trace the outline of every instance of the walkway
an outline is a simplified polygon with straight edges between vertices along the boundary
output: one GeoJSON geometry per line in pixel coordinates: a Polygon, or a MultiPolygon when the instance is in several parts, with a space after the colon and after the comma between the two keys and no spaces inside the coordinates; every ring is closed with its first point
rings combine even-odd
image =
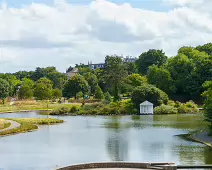
{"type": "Polygon", "coordinates": [[[0,130],[0,132],[2,132],[16,128],[20,127],[22,125],[20,123],[10,120],[4,120],[10,123],[12,124],[7,128],[0,130]]]}
{"type": "Polygon", "coordinates": [[[206,132],[202,132],[200,133],[195,135],[195,139],[196,138],[207,143],[208,143],[212,144],[212,137],[207,135],[209,134],[206,132]]]}

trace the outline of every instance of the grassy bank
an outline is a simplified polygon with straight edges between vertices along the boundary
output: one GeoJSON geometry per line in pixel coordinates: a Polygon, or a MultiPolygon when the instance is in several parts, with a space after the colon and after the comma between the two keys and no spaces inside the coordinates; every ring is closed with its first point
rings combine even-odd
{"type": "MultiPolygon", "coordinates": [[[[56,108],[64,106],[67,106],[67,104],[51,103],[48,104],[48,108],[46,102],[34,101],[19,101],[21,102],[16,102],[12,105],[7,104],[3,105],[0,105],[0,113],[5,113],[27,111],[50,111],[56,108]]],[[[74,104],[71,105],[80,105],[80,102],[79,104],[76,103],[74,104]]]]}
{"type": "Polygon", "coordinates": [[[11,125],[10,123],[5,121],[4,119],[0,119],[0,130],[7,128],[11,125]]]}
{"type": "Polygon", "coordinates": [[[14,118],[12,119],[4,119],[7,120],[12,120],[17,122],[21,124],[22,125],[18,128],[16,128],[2,132],[0,132],[0,136],[5,136],[12,135],[20,133],[30,132],[31,131],[36,130],[38,129],[38,125],[50,125],[59,123],[63,123],[63,120],[48,118],[14,118]]]}

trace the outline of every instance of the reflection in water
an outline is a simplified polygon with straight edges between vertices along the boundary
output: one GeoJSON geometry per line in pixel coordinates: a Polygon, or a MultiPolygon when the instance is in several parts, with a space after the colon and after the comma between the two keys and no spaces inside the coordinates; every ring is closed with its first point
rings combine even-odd
{"type": "Polygon", "coordinates": [[[129,129],[128,128],[120,129],[121,125],[120,121],[118,117],[114,117],[114,119],[109,120],[106,124],[107,127],[111,127],[107,134],[107,149],[110,157],[112,161],[124,161],[128,159],[128,133],[129,129]]]}
{"type": "MultiPolygon", "coordinates": [[[[35,169],[44,170],[55,169],[56,165],[60,167],[73,164],[92,162],[119,161],[146,162],[175,162],[182,165],[197,164],[212,164],[212,150],[201,144],[187,141],[175,136],[199,128],[205,128],[202,115],[166,115],[162,116],[154,115],[144,115],[142,116],[129,116],[109,117],[91,116],[59,117],[61,119],[65,120],[65,123],[51,126],[42,126],[38,131],[16,135],[8,137],[0,138],[0,168],[11,170],[22,170],[35,169]]],[[[0,114],[0,117],[43,117],[35,112],[30,113],[0,114]]]]}

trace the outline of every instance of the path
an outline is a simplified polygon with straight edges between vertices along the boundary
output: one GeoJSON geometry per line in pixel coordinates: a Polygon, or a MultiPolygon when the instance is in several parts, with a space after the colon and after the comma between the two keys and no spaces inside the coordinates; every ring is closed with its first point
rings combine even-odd
{"type": "Polygon", "coordinates": [[[2,132],[16,128],[20,127],[22,125],[20,123],[10,120],[4,120],[10,123],[12,124],[7,128],[0,130],[0,132],[2,132]]]}
{"type": "Polygon", "coordinates": [[[202,132],[200,133],[195,135],[195,139],[196,138],[207,143],[208,143],[212,144],[212,137],[207,135],[209,134],[206,132],[202,132]]]}

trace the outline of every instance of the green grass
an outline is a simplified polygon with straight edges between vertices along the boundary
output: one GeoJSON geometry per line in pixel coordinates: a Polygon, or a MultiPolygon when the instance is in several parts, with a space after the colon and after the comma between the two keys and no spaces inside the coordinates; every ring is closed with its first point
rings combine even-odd
{"type": "Polygon", "coordinates": [[[10,123],[5,121],[4,119],[0,119],[0,130],[7,128],[11,125],[10,123]]]}
{"type": "Polygon", "coordinates": [[[4,119],[7,120],[12,120],[17,122],[21,124],[21,126],[17,128],[9,130],[2,132],[0,132],[0,136],[5,136],[12,135],[20,133],[30,132],[31,131],[36,130],[38,129],[38,125],[50,125],[59,123],[63,123],[63,120],[56,119],[50,118],[14,118],[10,119],[4,119]]]}
{"type": "MultiPolygon", "coordinates": [[[[48,108],[47,109],[47,104],[44,102],[35,102],[31,103],[25,102],[21,102],[17,104],[15,104],[10,106],[9,104],[4,105],[0,105],[0,113],[18,112],[25,111],[50,111],[56,108],[63,106],[67,106],[67,104],[52,103],[48,104],[48,108]]],[[[72,102],[72,105],[81,105],[79,104],[73,104],[72,102]]]]}

